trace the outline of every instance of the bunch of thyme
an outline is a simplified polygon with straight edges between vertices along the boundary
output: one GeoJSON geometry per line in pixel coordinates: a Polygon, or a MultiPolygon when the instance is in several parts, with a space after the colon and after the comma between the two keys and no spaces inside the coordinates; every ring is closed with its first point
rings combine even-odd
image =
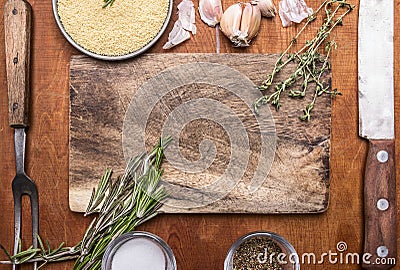
{"type": "Polygon", "coordinates": [[[323,94],[329,94],[334,97],[341,94],[336,89],[329,91],[329,83],[322,81],[323,74],[331,68],[329,59],[332,49],[336,49],[337,45],[335,41],[329,39],[330,34],[336,26],[342,25],[345,16],[354,9],[354,6],[348,3],[347,0],[325,0],[317,10],[311,15],[307,19],[304,25],[301,29],[291,41],[287,48],[280,56],[276,62],[273,71],[267,77],[258,87],[260,91],[266,91],[274,82],[275,76],[286,66],[292,62],[297,64],[296,69],[290,77],[275,85],[275,93],[267,94],[255,101],[255,111],[258,112],[258,108],[264,104],[271,103],[278,111],[281,106],[280,98],[283,92],[289,89],[295,83],[300,80],[303,80],[301,90],[289,90],[289,97],[296,98],[304,98],[310,84],[314,83],[315,87],[312,100],[303,111],[304,114],[299,118],[304,121],[309,121],[311,117],[311,111],[313,110],[317,97],[323,94]],[[322,26],[318,30],[316,36],[311,40],[307,40],[302,48],[296,53],[289,53],[290,49],[297,41],[302,32],[310,25],[310,23],[316,20],[317,16],[322,10],[325,15],[322,26]],[[320,55],[320,48],[322,45],[325,51],[325,56],[320,55]]]}
{"type": "Polygon", "coordinates": [[[163,150],[172,138],[160,139],[158,144],[148,155],[144,153],[130,160],[123,175],[112,182],[112,171],[108,168],[102,177],[96,190],[94,189],[88,206],[84,215],[99,214],[93,220],[86,231],[81,242],[72,247],[65,247],[63,243],[53,250],[47,240],[45,245],[38,235],[39,248],[31,247],[23,251],[19,242],[19,251],[16,255],[12,256],[1,246],[10,261],[3,261],[2,264],[19,264],[36,262],[40,264],[38,269],[49,263],[75,259],[76,261],[73,269],[77,270],[100,269],[102,257],[109,243],[117,237],[127,232],[133,231],[137,226],[157,215],[158,211],[167,195],[164,189],[159,183],[162,174],[161,165],[163,157],[163,150]]]}

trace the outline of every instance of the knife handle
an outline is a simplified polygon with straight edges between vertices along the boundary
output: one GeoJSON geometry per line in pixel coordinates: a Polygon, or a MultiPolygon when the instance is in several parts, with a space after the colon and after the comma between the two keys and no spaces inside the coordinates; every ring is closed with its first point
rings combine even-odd
{"type": "Polygon", "coordinates": [[[396,190],[395,167],[395,148],[394,140],[370,140],[368,154],[366,162],[364,184],[365,229],[364,252],[365,259],[362,265],[364,269],[391,269],[395,264],[392,258],[397,259],[397,242],[396,207],[396,190]],[[366,254],[372,254],[371,258],[366,254]]]}
{"type": "Polygon", "coordinates": [[[8,94],[9,116],[9,123],[11,127],[24,127],[28,126],[28,110],[30,82],[30,63],[31,29],[32,9],[29,3],[24,0],[6,0],[4,7],[4,18],[5,40],[6,64],[8,94]]]}

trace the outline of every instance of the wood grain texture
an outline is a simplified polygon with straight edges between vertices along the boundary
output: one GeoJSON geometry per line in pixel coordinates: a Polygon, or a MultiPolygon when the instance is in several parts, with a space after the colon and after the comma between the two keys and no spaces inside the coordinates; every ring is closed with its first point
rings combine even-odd
{"type": "MultiPolygon", "coordinates": [[[[372,262],[385,258],[393,258],[397,257],[397,247],[396,245],[397,237],[392,237],[397,233],[396,214],[396,194],[395,161],[394,140],[370,140],[368,153],[366,163],[364,183],[365,228],[364,253],[369,253],[373,256],[369,260],[372,262]],[[384,151],[388,154],[387,161],[383,160],[379,162],[378,155],[379,151],[384,151]],[[383,199],[387,200],[388,204],[387,208],[383,205],[378,209],[379,201],[383,199]],[[377,252],[379,247],[385,247],[388,251],[381,254],[377,252]]],[[[390,269],[394,266],[394,262],[380,265],[375,265],[366,261],[363,265],[363,269],[390,269]]]]}
{"type": "MultiPolygon", "coordinates": [[[[339,89],[343,94],[332,102],[330,205],[328,210],[322,214],[286,215],[230,214],[163,214],[137,228],[154,233],[165,239],[174,251],[179,270],[205,270],[223,269],[223,261],[230,246],[237,238],[246,233],[257,230],[273,231],[282,235],[294,245],[298,253],[313,252],[319,255],[330,250],[335,252],[338,241],[346,241],[349,253],[362,253],[364,227],[363,218],[363,176],[368,143],[358,137],[357,77],[357,8],[343,20],[344,25],[331,33],[339,47],[332,54],[332,86],[339,89]]],[[[54,21],[50,1],[29,0],[33,7],[32,74],[31,122],[27,144],[26,171],[37,183],[39,192],[41,236],[55,245],[65,241],[67,245],[73,245],[80,241],[91,219],[70,211],[68,201],[69,117],[69,86],[68,79],[70,55],[80,55],[62,36],[54,21]]],[[[0,9],[0,202],[0,241],[8,250],[12,250],[13,240],[13,218],[11,182],[15,172],[12,129],[8,125],[8,109],[5,66],[3,9],[0,9]]],[[[243,50],[232,47],[228,40],[221,36],[221,53],[278,53],[282,51],[301,27],[300,25],[283,29],[277,16],[271,20],[263,19],[260,32],[250,47],[243,50]]],[[[161,49],[167,38],[166,34],[160,40],[149,52],[154,53],[215,53],[215,29],[205,26],[196,15],[197,34],[188,41],[167,52],[161,49]]],[[[395,0],[395,88],[400,87],[400,35],[400,0],[395,0]]],[[[314,270],[360,270],[359,264],[332,264],[326,259],[322,264],[303,264],[301,269],[314,270]]],[[[30,226],[28,203],[23,201],[24,215],[23,238],[25,247],[29,246],[30,226]]],[[[73,261],[48,265],[43,269],[56,270],[72,270],[73,261]]],[[[400,134],[400,128],[397,118],[400,112],[400,92],[395,90],[396,134],[400,134]]],[[[312,38],[319,25],[317,20],[305,33],[304,39],[312,38]]],[[[320,1],[310,0],[306,3],[316,10],[320,1]]],[[[167,31],[171,30],[178,15],[174,12],[167,31]]],[[[395,140],[395,155],[399,155],[400,139],[395,140]]],[[[237,1],[233,0],[222,0],[225,8],[237,1]]],[[[400,176],[400,163],[396,162],[396,177],[400,176]]],[[[0,269],[9,270],[10,266],[0,265],[0,269]]],[[[28,265],[21,270],[33,269],[28,265]]],[[[179,1],[174,1],[174,11],[179,1]]],[[[359,1],[350,1],[357,6],[359,1]]],[[[0,0],[1,7],[5,0],[0,0]]],[[[399,216],[397,208],[397,221],[399,216]]]]}
{"type": "Polygon", "coordinates": [[[10,0],[5,3],[4,8],[5,45],[6,55],[7,79],[8,92],[9,124],[13,127],[26,127],[28,124],[28,119],[30,84],[30,60],[31,40],[32,10],[30,4],[23,0],[10,0]]]}
{"type": "MultiPolygon", "coordinates": [[[[265,78],[257,69],[271,71],[279,55],[253,54],[148,54],[123,63],[105,63],[85,57],[73,57],[70,66],[71,115],[70,120],[70,206],[73,211],[84,211],[93,189],[97,184],[102,172],[99,168],[112,167],[119,175],[125,168],[125,159],[140,154],[140,141],[149,148],[156,143],[161,134],[170,135],[177,141],[175,154],[165,166],[164,178],[169,184],[167,188],[171,196],[162,210],[169,213],[314,213],[326,211],[329,198],[329,164],[331,99],[329,95],[321,96],[315,107],[313,119],[310,123],[302,123],[299,118],[310,97],[303,100],[292,100],[282,95],[282,107],[279,111],[265,112],[262,107],[257,118],[251,107],[253,103],[262,94],[254,87],[265,78]],[[201,151],[203,140],[211,140],[216,148],[216,153],[211,154],[211,150],[201,151]],[[199,160],[214,156],[212,161],[199,160]],[[176,152],[180,152],[185,158],[179,158],[176,152]],[[257,181],[256,173],[263,176],[257,181]],[[247,137],[248,145],[243,142],[247,137]],[[263,184],[253,184],[259,181],[263,184]]],[[[277,82],[289,77],[295,66],[291,64],[276,77],[277,82]]],[[[329,85],[331,75],[327,72],[322,79],[329,85]]]]}

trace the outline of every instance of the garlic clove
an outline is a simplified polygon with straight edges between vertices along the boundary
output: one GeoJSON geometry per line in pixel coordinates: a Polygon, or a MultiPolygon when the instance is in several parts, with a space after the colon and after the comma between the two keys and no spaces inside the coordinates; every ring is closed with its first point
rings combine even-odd
{"type": "Polygon", "coordinates": [[[253,4],[257,4],[260,9],[261,13],[262,16],[267,17],[274,17],[277,12],[276,8],[272,0],[253,0],[252,2],[253,4]]]}
{"type": "Polygon", "coordinates": [[[262,16],[261,11],[257,5],[252,5],[252,26],[248,35],[249,43],[251,39],[252,39],[257,35],[260,29],[261,24],[261,20],[262,16]]]}
{"type": "Polygon", "coordinates": [[[258,6],[250,3],[246,3],[243,10],[242,15],[240,31],[240,35],[236,37],[234,42],[236,47],[244,47],[249,46],[251,41],[258,33],[260,28],[261,20],[261,12],[258,6]]]}
{"type": "Polygon", "coordinates": [[[200,16],[203,22],[212,27],[213,27],[220,22],[223,12],[221,0],[199,0],[199,10],[200,16]]]}
{"type": "Polygon", "coordinates": [[[246,38],[247,37],[249,32],[251,29],[253,23],[252,22],[253,18],[252,17],[252,4],[248,3],[245,3],[244,6],[242,14],[240,29],[241,34],[242,38],[246,38]]]}
{"type": "Polygon", "coordinates": [[[242,15],[241,26],[240,30],[242,34],[242,36],[245,36],[249,42],[253,38],[258,34],[260,28],[261,20],[261,12],[258,6],[253,4],[247,3],[243,11],[242,15]]]}
{"type": "Polygon", "coordinates": [[[227,8],[223,14],[221,18],[221,20],[220,24],[221,30],[224,34],[226,36],[232,40],[234,36],[239,36],[240,34],[240,29],[242,13],[242,4],[240,3],[236,3],[227,8]]]}

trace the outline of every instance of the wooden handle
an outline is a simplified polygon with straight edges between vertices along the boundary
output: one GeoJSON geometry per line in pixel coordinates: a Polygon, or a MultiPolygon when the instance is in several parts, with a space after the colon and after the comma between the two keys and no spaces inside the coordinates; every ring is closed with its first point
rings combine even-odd
{"type": "Polygon", "coordinates": [[[396,201],[395,161],[395,157],[394,140],[370,140],[368,154],[366,162],[364,185],[365,228],[364,254],[366,260],[363,260],[363,269],[389,269],[393,267],[395,262],[392,258],[397,258],[396,201]],[[371,258],[365,254],[372,254],[371,258]]]}
{"type": "Polygon", "coordinates": [[[8,89],[9,111],[9,123],[11,127],[26,127],[28,124],[28,108],[30,81],[30,51],[31,29],[31,24],[32,10],[30,4],[22,0],[9,0],[5,2],[4,11],[5,42],[6,58],[7,83],[8,89]]]}

